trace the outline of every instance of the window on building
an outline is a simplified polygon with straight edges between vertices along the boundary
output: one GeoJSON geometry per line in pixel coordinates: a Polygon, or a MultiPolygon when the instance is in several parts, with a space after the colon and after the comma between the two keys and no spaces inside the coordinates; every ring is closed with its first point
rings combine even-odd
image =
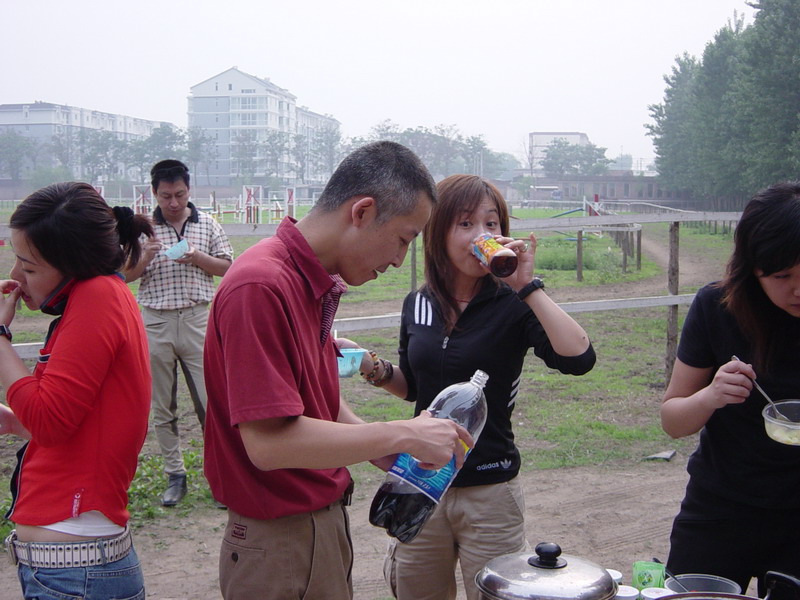
{"type": "Polygon", "coordinates": [[[215,91],[218,91],[218,82],[215,82],[215,91]]]}
{"type": "Polygon", "coordinates": [[[257,90],[253,89],[243,89],[242,88],[241,93],[246,94],[255,94],[257,90]]]}
{"type": "Polygon", "coordinates": [[[232,84],[228,84],[228,90],[231,91],[232,91],[233,87],[232,89],[232,84]]]}
{"type": "Polygon", "coordinates": [[[625,183],[623,187],[623,196],[625,197],[629,197],[630,193],[630,184],[626,183],[625,183]]]}

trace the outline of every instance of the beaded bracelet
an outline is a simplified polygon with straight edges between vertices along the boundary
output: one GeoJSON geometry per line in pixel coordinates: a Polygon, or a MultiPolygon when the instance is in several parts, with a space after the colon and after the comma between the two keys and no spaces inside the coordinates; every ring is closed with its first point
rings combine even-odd
{"type": "Polygon", "coordinates": [[[383,366],[383,371],[380,377],[376,379],[368,379],[367,382],[371,385],[375,387],[382,387],[386,384],[392,379],[393,375],[393,366],[391,362],[387,360],[379,359],[383,366]]]}
{"type": "Polygon", "coordinates": [[[379,363],[379,360],[376,353],[368,350],[367,352],[371,357],[373,361],[373,366],[372,370],[368,373],[360,372],[360,375],[368,381],[373,380],[376,376],[379,363]]]}

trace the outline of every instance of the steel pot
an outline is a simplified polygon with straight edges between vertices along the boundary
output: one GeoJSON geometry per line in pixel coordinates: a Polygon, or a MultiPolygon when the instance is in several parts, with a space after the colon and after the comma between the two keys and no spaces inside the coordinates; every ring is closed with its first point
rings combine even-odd
{"type": "MultiPolygon", "coordinates": [[[[768,600],[775,589],[788,590],[796,600],[800,600],[800,580],[792,576],[772,571],[770,571],[765,574],[764,582],[767,589],[767,593],[764,600],[768,600]]],[[[752,596],[719,592],[691,592],[689,593],[678,593],[664,596],[658,600],[753,600],[752,596]]]]}
{"type": "Polygon", "coordinates": [[[539,543],[535,549],[535,553],[508,554],[495,558],[488,562],[476,576],[475,581],[480,593],[479,600],[612,600],[615,596],[617,587],[610,574],[597,564],[578,557],[561,554],[561,548],[556,543],[539,543]]]}

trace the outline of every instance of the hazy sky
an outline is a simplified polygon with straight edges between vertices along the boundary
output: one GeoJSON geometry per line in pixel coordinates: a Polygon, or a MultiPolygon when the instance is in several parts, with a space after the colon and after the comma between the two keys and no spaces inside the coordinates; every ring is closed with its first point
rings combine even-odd
{"type": "Polygon", "coordinates": [[[707,42],[738,12],[750,24],[754,11],[741,0],[380,0],[133,0],[127,4],[116,0],[5,0],[2,10],[3,32],[0,36],[0,103],[52,102],[185,125],[189,88],[233,66],[290,90],[302,106],[339,119],[344,136],[366,135],[371,127],[388,118],[403,127],[455,125],[463,135],[483,135],[492,149],[521,156],[527,131],[581,131],[612,158],[622,152],[644,159],[654,154],[642,124],[650,122],[647,105],[663,100],[664,78],[683,51],[700,57],[707,42]]]}

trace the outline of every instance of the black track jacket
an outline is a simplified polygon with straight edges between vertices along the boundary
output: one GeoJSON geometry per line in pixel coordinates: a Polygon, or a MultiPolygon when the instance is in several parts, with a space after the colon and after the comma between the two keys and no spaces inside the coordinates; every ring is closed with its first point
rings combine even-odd
{"type": "Polygon", "coordinates": [[[416,403],[415,416],[427,408],[438,393],[451,384],[468,381],[478,368],[490,376],[484,390],[488,406],[487,423],[476,445],[452,485],[460,487],[498,483],[513,479],[520,469],[520,454],[514,443],[511,418],[519,388],[524,359],[529,348],[551,368],[566,374],[580,375],[589,371],[595,363],[595,352],[591,345],[581,356],[567,357],[556,354],[543,328],[533,312],[510,287],[486,275],[480,292],[465,309],[450,335],[446,335],[440,310],[424,291],[412,292],[405,298],[402,311],[399,345],[400,367],[408,383],[408,401],[416,403]]]}

